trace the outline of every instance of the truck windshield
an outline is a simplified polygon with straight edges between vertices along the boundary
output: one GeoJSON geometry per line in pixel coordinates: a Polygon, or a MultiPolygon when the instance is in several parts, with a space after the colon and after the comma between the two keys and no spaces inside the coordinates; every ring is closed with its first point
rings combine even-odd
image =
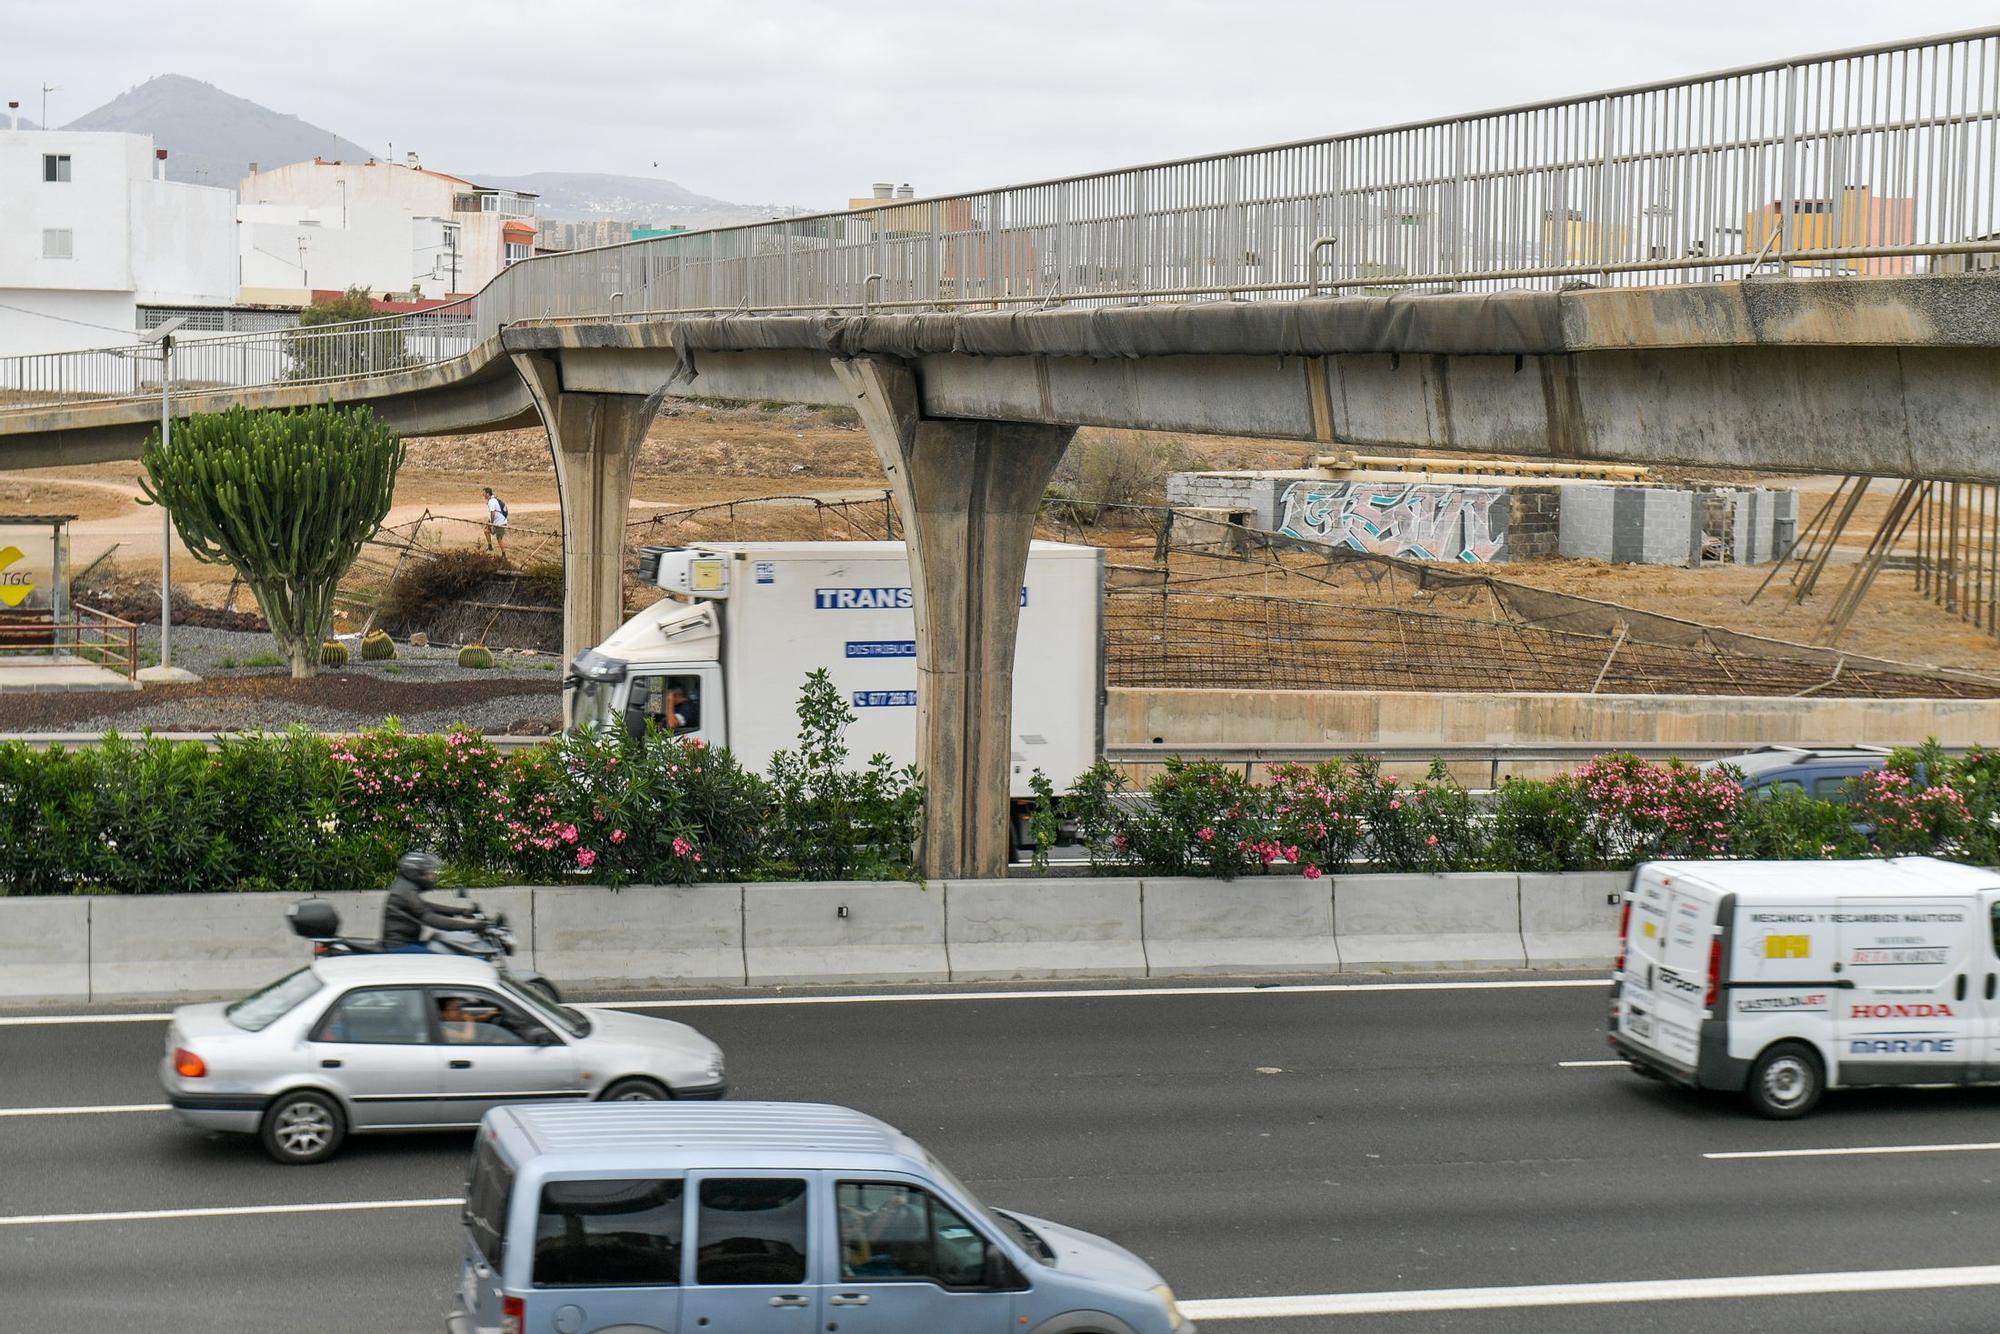
{"type": "Polygon", "coordinates": [[[622,682],[617,680],[581,680],[577,685],[574,724],[579,731],[592,731],[608,728],[618,715],[617,699],[622,682]]]}

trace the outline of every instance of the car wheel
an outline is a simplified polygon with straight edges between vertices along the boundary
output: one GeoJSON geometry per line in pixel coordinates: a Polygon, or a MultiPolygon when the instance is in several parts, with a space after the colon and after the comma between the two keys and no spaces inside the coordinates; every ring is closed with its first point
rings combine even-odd
{"type": "Polygon", "coordinates": [[[327,1094],[302,1090],[284,1094],[273,1100],[263,1118],[259,1136],[268,1154],[278,1162],[290,1165],[306,1165],[321,1162],[333,1155],[345,1137],[344,1117],[337,1102],[327,1094]]]}
{"type": "Polygon", "coordinates": [[[1757,1058],[1750,1071],[1747,1094],[1753,1110],[1767,1119],[1797,1119],[1812,1111],[1824,1091],[1825,1079],[1820,1059],[1810,1046],[1799,1042],[1780,1042],[1768,1048],[1757,1058]]]}
{"type": "Polygon", "coordinates": [[[671,1096],[666,1088],[652,1080],[641,1078],[628,1078],[617,1081],[607,1088],[600,1099],[607,1102],[669,1100],[671,1096]]]}
{"type": "Polygon", "coordinates": [[[525,986],[538,996],[554,1004],[561,1004],[561,997],[555,985],[543,977],[536,977],[526,982],[525,986]]]}

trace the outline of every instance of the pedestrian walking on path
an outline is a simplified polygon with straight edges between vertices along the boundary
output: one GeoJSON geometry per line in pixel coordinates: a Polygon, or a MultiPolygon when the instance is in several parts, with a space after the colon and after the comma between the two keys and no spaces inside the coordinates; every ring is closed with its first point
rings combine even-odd
{"type": "Polygon", "coordinates": [[[486,534],[486,545],[489,550],[496,549],[503,560],[506,558],[505,541],[509,518],[507,506],[503,500],[496,496],[491,487],[483,488],[489,517],[486,534]]]}

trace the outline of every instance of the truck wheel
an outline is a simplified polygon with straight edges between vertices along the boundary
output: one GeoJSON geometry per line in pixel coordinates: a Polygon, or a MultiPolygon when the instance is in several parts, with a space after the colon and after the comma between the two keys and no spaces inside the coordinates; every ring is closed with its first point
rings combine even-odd
{"type": "Polygon", "coordinates": [[[328,1095],[308,1090],[299,1090],[281,1095],[272,1101],[265,1114],[260,1130],[260,1138],[268,1154],[278,1162],[289,1165],[307,1165],[324,1161],[338,1149],[345,1135],[344,1117],[337,1102],[328,1095]]]}
{"type": "Polygon", "coordinates": [[[1753,1110],[1763,1118],[1784,1120],[1803,1117],[1814,1108],[1824,1091],[1825,1079],[1820,1059],[1813,1049],[1801,1042],[1780,1042],[1766,1049],[1752,1065],[1746,1092],[1753,1110]]]}

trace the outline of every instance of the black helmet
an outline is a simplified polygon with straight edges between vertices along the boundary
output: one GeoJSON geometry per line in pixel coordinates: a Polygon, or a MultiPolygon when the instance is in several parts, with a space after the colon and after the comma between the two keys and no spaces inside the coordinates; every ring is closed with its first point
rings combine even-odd
{"type": "Polygon", "coordinates": [[[405,853],[399,861],[397,869],[400,875],[427,890],[435,885],[440,871],[440,860],[432,853],[422,850],[413,850],[405,853]]]}

